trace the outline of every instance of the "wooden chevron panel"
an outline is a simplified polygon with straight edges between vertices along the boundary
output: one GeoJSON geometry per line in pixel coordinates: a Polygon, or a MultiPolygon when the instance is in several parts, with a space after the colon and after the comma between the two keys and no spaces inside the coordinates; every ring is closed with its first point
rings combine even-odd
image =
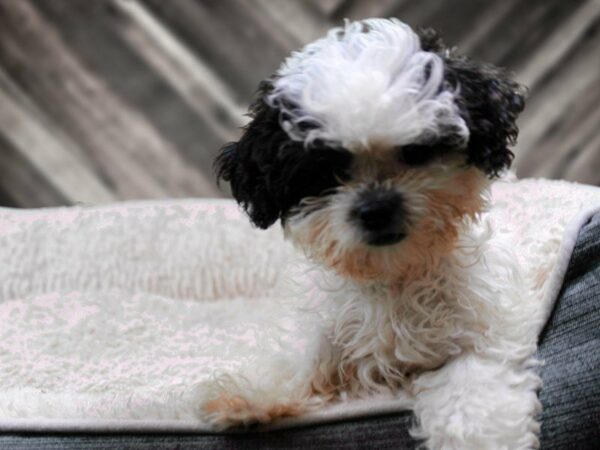
{"type": "Polygon", "coordinates": [[[259,81],[272,73],[289,52],[318,37],[347,18],[354,19],[396,16],[413,26],[430,26],[439,30],[447,42],[476,58],[508,67],[520,81],[530,86],[528,105],[520,120],[521,135],[516,151],[518,176],[540,176],[600,184],[600,0],[456,0],[450,1],[426,0],[111,0],[78,1],[68,0],[0,0],[0,206],[33,207],[80,203],[101,203],[126,199],[228,196],[226,187],[217,188],[211,168],[213,158],[222,144],[237,137],[246,120],[244,112],[259,81]]]}

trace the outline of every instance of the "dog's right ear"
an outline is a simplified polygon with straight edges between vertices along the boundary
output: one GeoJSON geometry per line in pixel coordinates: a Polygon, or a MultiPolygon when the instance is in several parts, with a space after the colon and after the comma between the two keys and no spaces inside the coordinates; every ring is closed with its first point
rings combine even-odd
{"type": "Polygon", "coordinates": [[[280,212],[270,193],[263,173],[257,163],[253,161],[251,154],[255,151],[247,139],[242,138],[239,142],[232,142],[223,147],[215,162],[215,168],[218,180],[224,180],[229,182],[233,196],[244,209],[250,218],[253,224],[260,228],[265,229],[272,225],[280,216],[280,212]]]}
{"type": "Polygon", "coordinates": [[[238,142],[229,143],[222,148],[214,164],[217,180],[224,180],[230,183],[232,193],[237,202],[243,207],[253,223],[259,228],[266,229],[278,220],[281,215],[281,207],[278,203],[276,191],[279,187],[274,185],[271,174],[278,150],[288,138],[287,134],[280,128],[278,110],[273,109],[265,103],[264,99],[273,85],[268,81],[261,83],[258,94],[258,98],[250,108],[249,113],[253,120],[244,128],[244,134],[238,142]]]}

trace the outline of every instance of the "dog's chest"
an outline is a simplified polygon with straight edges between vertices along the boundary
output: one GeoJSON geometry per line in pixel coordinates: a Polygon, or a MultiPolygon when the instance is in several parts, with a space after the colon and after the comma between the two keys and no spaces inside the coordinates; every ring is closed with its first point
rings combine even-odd
{"type": "MultiPolygon", "coordinates": [[[[442,365],[450,358],[467,350],[489,346],[489,337],[493,336],[496,326],[493,321],[498,317],[499,302],[490,299],[495,293],[484,284],[456,270],[449,273],[433,273],[425,279],[400,288],[377,285],[368,286],[348,284],[341,290],[334,293],[334,314],[333,343],[340,350],[341,366],[349,368],[374,382],[390,385],[401,384],[408,373],[436,368],[442,365]]],[[[369,380],[361,380],[367,384],[369,380]]]]}

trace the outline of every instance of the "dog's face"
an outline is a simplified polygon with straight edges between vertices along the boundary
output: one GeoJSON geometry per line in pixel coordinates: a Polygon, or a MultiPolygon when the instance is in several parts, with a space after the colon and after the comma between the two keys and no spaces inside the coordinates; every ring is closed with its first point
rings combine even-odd
{"type": "Polygon", "coordinates": [[[281,218],[286,235],[312,257],[337,270],[340,274],[363,280],[392,276],[416,267],[431,266],[439,256],[452,249],[461,227],[481,210],[490,179],[509,166],[513,156],[508,146],[514,143],[517,133],[515,119],[524,106],[523,89],[492,66],[476,64],[447,50],[431,29],[416,33],[398,20],[373,19],[344,25],[287,59],[276,75],[260,84],[258,100],[249,108],[252,119],[240,141],[225,146],[216,162],[218,177],[230,182],[233,194],[257,226],[265,229],[281,218]]]}

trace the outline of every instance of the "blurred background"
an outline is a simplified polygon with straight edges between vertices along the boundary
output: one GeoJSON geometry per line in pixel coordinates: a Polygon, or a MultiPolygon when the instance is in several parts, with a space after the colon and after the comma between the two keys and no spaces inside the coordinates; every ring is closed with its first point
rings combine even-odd
{"type": "Polygon", "coordinates": [[[423,25],[438,28],[447,42],[475,58],[506,67],[530,88],[528,104],[520,120],[521,133],[516,151],[516,166],[519,177],[540,176],[600,184],[600,0],[112,0],[0,0],[0,206],[34,207],[148,198],[227,196],[226,187],[217,189],[210,165],[221,144],[238,136],[247,106],[259,81],[273,73],[287,53],[318,37],[345,19],[395,16],[413,26],[423,25]]]}

